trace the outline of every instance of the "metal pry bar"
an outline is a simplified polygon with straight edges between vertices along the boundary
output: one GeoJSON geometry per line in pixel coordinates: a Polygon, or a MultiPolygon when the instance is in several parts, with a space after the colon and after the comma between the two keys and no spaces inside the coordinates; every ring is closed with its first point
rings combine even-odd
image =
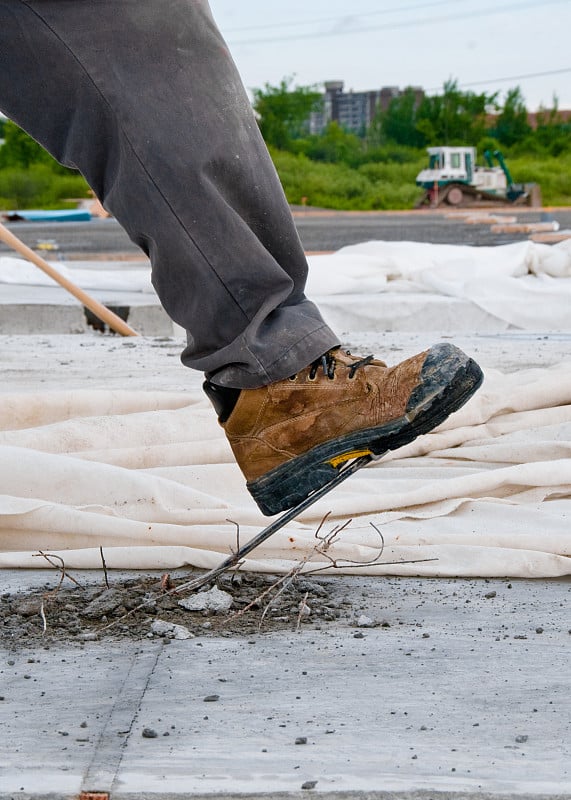
{"type": "Polygon", "coordinates": [[[185,582],[176,588],[172,593],[177,594],[186,591],[195,591],[237,564],[248,554],[304,511],[356,472],[366,466],[374,460],[378,460],[385,453],[378,455],[369,454],[358,457],[339,470],[338,475],[320,489],[316,490],[298,504],[285,512],[235,552],[224,560],[219,566],[192,580],[185,582]]]}

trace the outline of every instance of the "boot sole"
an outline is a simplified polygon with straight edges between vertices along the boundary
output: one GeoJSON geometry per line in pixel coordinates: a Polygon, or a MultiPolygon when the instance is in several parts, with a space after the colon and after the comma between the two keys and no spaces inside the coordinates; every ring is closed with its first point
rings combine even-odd
{"type": "Polygon", "coordinates": [[[370,454],[377,456],[407,445],[420,435],[427,433],[443,422],[452,413],[460,408],[476,392],[483,380],[483,374],[479,366],[471,359],[467,359],[457,370],[450,381],[440,388],[436,387],[431,395],[401,417],[383,425],[361,430],[318,445],[306,453],[290,460],[255,480],[247,483],[247,487],[263,514],[269,516],[286,511],[304,500],[314,491],[320,489],[337,476],[340,468],[346,463],[361,455],[370,454]]]}

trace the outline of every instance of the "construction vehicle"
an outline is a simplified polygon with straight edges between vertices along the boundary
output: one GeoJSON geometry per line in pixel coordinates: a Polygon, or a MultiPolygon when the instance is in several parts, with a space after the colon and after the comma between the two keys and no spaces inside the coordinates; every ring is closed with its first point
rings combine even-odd
{"type": "Polygon", "coordinates": [[[486,166],[477,166],[476,161],[476,147],[451,147],[428,147],[429,166],[417,175],[416,184],[426,190],[417,207],[427,205],[437,207],[445,203],[454,207],[463,207],[477,204],[486,205],[504,204],[536,206],[541,206],[541,196],[538,184],[515,184],[502,154],[497,150],[492,153],[487,149],[484,154],[486,166]],[[494,157],[499,166],[495,166],[493,162],[494,157]]]}

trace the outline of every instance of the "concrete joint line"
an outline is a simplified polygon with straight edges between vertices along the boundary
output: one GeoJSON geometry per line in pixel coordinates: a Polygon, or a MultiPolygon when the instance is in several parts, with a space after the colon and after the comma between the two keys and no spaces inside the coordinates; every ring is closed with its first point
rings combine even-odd
{"type": "Polygon", "coordinates": [[[114,785],[132,728],[150,679],[154,671],[163,647],[163,641],[146,647],[135,654],[95,747],[93,757],[83,778],[81,796],[90,797],[110,795],[114,785]]]}

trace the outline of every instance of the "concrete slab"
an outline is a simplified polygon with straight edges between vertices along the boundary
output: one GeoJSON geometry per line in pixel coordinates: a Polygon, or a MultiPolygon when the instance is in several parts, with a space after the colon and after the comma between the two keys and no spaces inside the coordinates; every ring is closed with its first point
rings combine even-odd
{"type": "MultiPolygon", "coordinates": [[[[330,578],[335,597],[349,602],[339,620],[326,626],[303,626],[299,633],[261,634],[244,639],[202,637],[184,642],[96,643],[31,651],[24,647],[3,654],[1,671],[3,735],[0,797],[71,797],[81,792],[107,792],[113,797],[253,797],[300,796],[304,783],[325,797],[440,797],[570,797],[570,703],[568,697],[569,581],[483,581],[347,578],[330,578]],[[361,630],[355,620],[363,611],[386,627],[361,630]]],[[[4,592],[47,581],[45,574],[20,572],[4,575],[4,592]]]]}
{"type": "MultiPolygon", "coordinates": [[[[482,598],[489,588],[478,584],[459,586],[449,582],[424,588],[416,582],[374,584],[358,579],[350,591],[361,590],[361,604],[372,617],[387,619],[391,627],[361,633],[346,620],[337,630],[255,638],[245,642],[210,641],[171,645],[151,678],[138,718],[164,734],[174,724],[178,743],[161,735],[156,744],[136,735],[129,739],[118,779],[118,792],[159,791],[166,776],[174,792],[217,792],[229,785],[235,793],[297,791],[304,783],[316,781],[320,791],[432,790],[519,792],[526,791],[556,792],[566,784],[571,789],[567,760],[568,719],[565,708],[565,682],[559,668],[568,644],[561,629],[559,643],[513,640],[519,624],[501,626],[514,605],[514,595],[502,598],[496,608],[482,598]],[[184,700],[166,716],[163,697],[174,686],[184,700]],[[541,650],[540,681],[532,677],[531,654],[541,650]],[[204,697],[216,693],[221,697],[216,704],[204,704],[204,697]],[[207,673],[195,669],[196,662],[208,663],[207,673]],[[153,776],[145,767],[152,752],[153,776]]],[[[538,589],[517,586],[516,593],[527,610],[538,589]]],[[[562,600],[568,599],[568,587],[561,584],[562,600]]]]}
{"type": "MultiPolygon", "coordinates": [[[[93,320],[87,315],[83,306],[63,288],[42,286],[23,286],[0,284],[0,334],[63,334],[88,332],[93,326],[93,320]]],[[[89,290],[88,294],[117,313],[142,335],[155,336],[169,336],[179,329],[170,319],[154,294],[116,291],[110,290],[89,290]]]]}
{"type": "MultiPolygon", "coordinates": [[[[318,301],[327,322],[337,330],[344,330],[366,320],[369,331],[377,329],[407,331],[419,327],[424,330],[471,332],[475,330],[502,331],[509,327],[508,323],[492,315],[465,299],[420,293],[416,295],[376,295],[373,305],[369,296],[358,297],[348,296],[342,303],[339,298],[324,297],[318,301]]],[[[65,290],[57,286],[25,286],[0,284],[0,334],[65,334],[86,332],[93,326],[82,305],[65,290]]],[[[88,289],[88,294],[117,313],[143,336],[169,336],[182,330],[170,320],[155,294],[104,289],[88,289]]]]}
{"type": "MultiPolygon", "coordinates": [[[[202,375],[182,367],[179,358],[186,341],[180,336],[124,338],[113,334],[103,334],[92,331],[78,336],[58,335],[18,335],[0,336],[0,392],[19,392],[84,388],[181,391],[191,387],[197,390],[202,384],[202,375]]],[[[535,333],[511,332],[484,334],[442,334],[437,332],[407,333],[398,332],[372,333],[353,331],[342,342],[354,352],[374,353],[391,365],[441,340],[452,341],[479,360],[482,365],[510,372],[522,368],[554,365],[569,360],[571,344],[571,333],[535,333]]]]}
{"type": "MultiPolygon", "coordinates": [[[[83,792],[101,791],[117,798],[283,798],[299,797],[442,800],[465,798],[571,798],[571,706],[568,669],[571,640],[570,581],[490,581],[347,578],[329,578],[343,614],[333,623],[303,625],[300,632],[261,634],[246,638],[205,636],[183,642],[89,642],[31,648],[20,641],[0,652],[0,798],[72,798],[83,792]],[[364,630],[355,626],[361,612],[389,626],[364,630]],[[155,738],[142,737],[145,727],[156,732],[155,738]],[[218,702],[204,702],[208,695],[219,695],[218,702]]],[[[182,337],[127,339],[92,332],[76,336],[0,336],[0,393],[75,388],[178,390],[198,385],[202,378],[179,365],[182,337]]],[[[505,334],[453,336],[454,340],[488,366],[510,370],[568,361],[571,334],[505,334]]],[[[441,338],[436,333],[353,334],[347,344],[357,352],[374,352],[393,363],[441,338]]],[[[3,592],[21,592],[36,586],[55,587],[53,572],[3,571],[3,592]]]]}

